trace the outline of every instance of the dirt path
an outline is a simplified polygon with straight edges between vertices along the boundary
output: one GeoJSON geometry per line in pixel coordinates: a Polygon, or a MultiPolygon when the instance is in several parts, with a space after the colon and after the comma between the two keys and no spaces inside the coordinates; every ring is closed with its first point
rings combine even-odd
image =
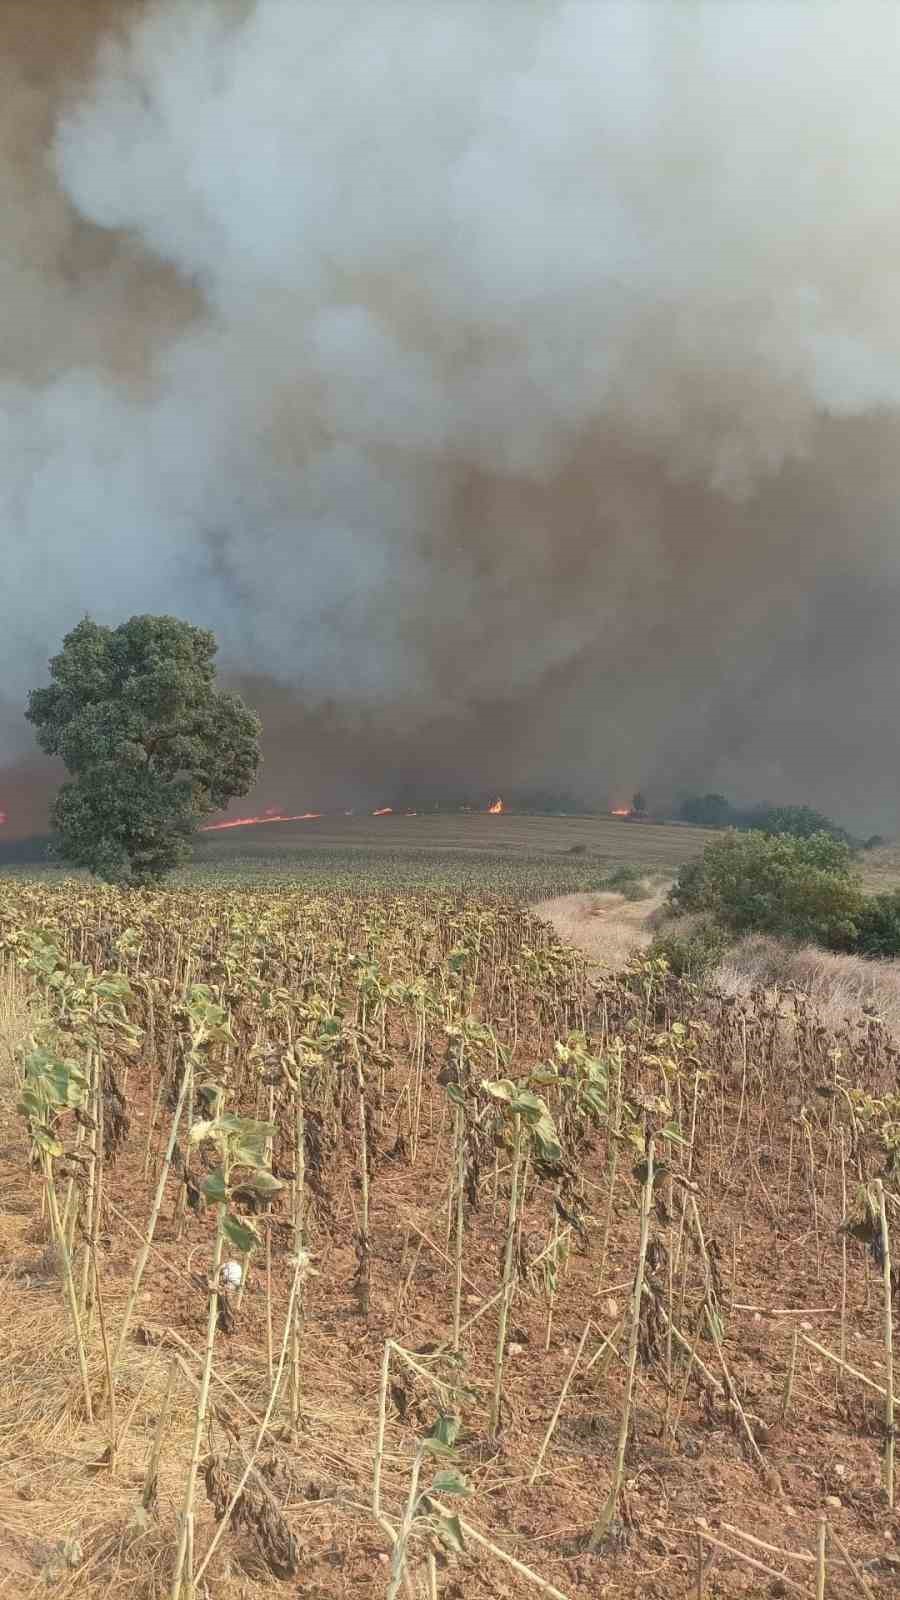
{"type": "Polygon", "coordinates": [[[629,901],[621,894],[610,892],[576,894],[552,898],[532,906],[534,914],[552,925],[559,938],[583,951],[590,958],[606,968],[622,967],[636,950],[646,947],[652,939],[652,931],[647,922],[664,900],[665,888],[660,888],[641,901],[629,901]]]}

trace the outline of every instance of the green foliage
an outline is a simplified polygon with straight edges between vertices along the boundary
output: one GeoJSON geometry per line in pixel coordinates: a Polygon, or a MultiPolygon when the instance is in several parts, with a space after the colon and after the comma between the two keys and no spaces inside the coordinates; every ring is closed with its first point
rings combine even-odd
{"type": "Polygon", "coordinates": [[[58,854],[73,866],[84,867],[110,882],[140,886],[159,881],[167,871],[190,858],[190,838],[202,818],[252,787],[259,765],[259,721],[238,697],[214,688],[216,641],[211,633],[171,617],[136,616],[113,630],[86,619],[64,638],[62,651],[50,662],[51,685],[32,691],[26,715],[36,728],[39,745],[48,754],[61,757],[73,779],[61,787],[53,812],[58,854]]]}
{"type": "Polygon", "coordinates": [[[856,949],[860,955],[890,958],[900,956],[900,889],[867,898],[857,920],[857,936],[856,949]]]}
{"type": "Polygon", "coordinates": [[[731,832],[707,846],[702,858],[681,868],[670,895],[670,905],[679,912],[702,912],[733,933],[759,931],[837,949],[853,948],[865,899],[852,872],[852,855],[848,844],[823,831],[807,837],[731,832]]]}
{"type": "Polygon", "coordinates": [[[721,960],[728,946],[729,939],[725,931],[713,921],[705,919],[698,922],[676,923],[662,927],[655,936],[647,952],[648,959],[664,958],[672,975],[697,981],[704,978],[721,960]]]}
{"type": "Polygon", "coordinates": [[[634,902],[646,899],[650,893],[645,884],[645,871],[639,867],[624,861],[615,867],[604,879],[599,886],[601,890],[620,893],[627,901],[634,902]]]}
{"type": "Polygon", "coordinates": [[[808,806],[785,806],[761,807],[748,814],[744,825],[753,830],[776,834],[784,834],[801,839],[808,839],[818,834],[827,834],[850,845],[849,834],[823,814],[808,806]]]}
{"type": "Polygon", "coordinates": [[[847,843],[853,842],[846,831],[821,812],[807,805],[760,805],[747,809],[733,806],[725,796],[718,793],[690,795],[684,799],[679,809],[679,819],[693,824],[716,828],[732,827],[776,834],[786,834],[799,838],[808,838],[817,833],[826,833],[847,843]]]}
{"type": "MultiPolygon", "coordinates": [[[[201,1190],[207,1203],[225,1208],[234,1198],[246,1198],[248,1191],[267,1200],[283,1186],[268,1170],[268,1146],[276,1131],[274,1124],[234,1115],[221,1115],[215,1118],[194,1123],[188,1136],[192,1145],[209,1140],[218,1148],[221,1164],[203,1178],[201,1190]],[[232,1182],[233,1170],[238,1167],[250,1169],[250,1176],[237,1183],[232,1182]]],[[[229,1210],[222,1212],[220,1221],[223,1234],[239,1251],[246,1254],[261,1243],[259,1233],[251,1222],[229,1210]]]]}
{"type": "Polygon", "coordinates": [[[558,1166],[562,1159],[562,1151],[554,1123],[544,1100],[525,1087],[507,1079],[493,1081],[483,1080],[481,1087],[493,1099],[506,1106],[511,1117],[526,1127],[536,1153],[548,1166],[558,1166]]]}
{"type": "Polygon", "coordinates": [[[683,801],[679,809],[679,817],[684,821],[697,825],[712,827],[724,827],[732,820],[732,808],[729,801],[723,795],[716,793],[689,796],[683,801]]]}

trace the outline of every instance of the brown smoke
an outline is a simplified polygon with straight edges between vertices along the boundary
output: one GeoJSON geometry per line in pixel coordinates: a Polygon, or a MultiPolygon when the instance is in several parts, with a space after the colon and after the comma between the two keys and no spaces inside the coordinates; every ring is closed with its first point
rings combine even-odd
{"type": "Polygon", "coordinates": [[[864,0],[819,7],[643,0],[496,0],[490,7],[402,0],[17,1],[0,22],[0,190],[8,242],[0,304],[0,503],[8,580],[2,687],[9,758],[29,750],[20,704],[65,630],[86,610],[111,622],[139,610],[170,610],[216,628],[227,672],[257,700],[268,731],[261,801],[297,807],[388,800],[398,793],[556,784],[594,799],[642,786],[658,801],[688,787],[724,787],[739,799],[809,800],[861,827],[895,828],[900,342],[895,152],[900,134],[900,47],[892,8],[864,0]]]}

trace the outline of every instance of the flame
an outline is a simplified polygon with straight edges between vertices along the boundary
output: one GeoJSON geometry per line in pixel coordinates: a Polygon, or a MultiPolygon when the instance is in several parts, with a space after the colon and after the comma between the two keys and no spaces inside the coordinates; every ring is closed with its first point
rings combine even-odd
{"type": "Polygon", "coordinates": [[[632,814],[630,807],[619,807],[615,808],[612,808],[609,814],[612,816],[622,817],[626,817],[632,814]]]}
{"type": "Polygon", "coordinates": [[[316,812],[308,812],[300,814],[288,815],[276,809],[270,809],[260,815],[238,818],[204,825],[199,831],[219,831],[256,825],[318,819],[324,814],[316,812]]]}
{"type": "MultiPolygon", "coordinates": [[[[329,814],[313,811],[295,814],[289,814],[278,808],[270,808],[260,814],[240,817],[204,824],[199,831],[210,832],[276,823],[294,822],[320,819],[329,814]]],[[[504,814],[507,808],[502,798],[498,797],[486,808],[489,814],[504,814]]],[[[394,807],[384,806],[374,810],[369,814],[374,817],[381,817],[395,815],[394,807]]],[[[407,817],[417,817],[421,813],[411,809],[401,813],[407,817]]],[[[7,814],[0,810],[0,826],[7,821],[7,814]]],[[[341,813],[344,817],[352,817],[356,814],[351,810],[346,810],[341,813]]],[[[462,806],[462,811],[471,813],[472,807],[462,806]]]]}

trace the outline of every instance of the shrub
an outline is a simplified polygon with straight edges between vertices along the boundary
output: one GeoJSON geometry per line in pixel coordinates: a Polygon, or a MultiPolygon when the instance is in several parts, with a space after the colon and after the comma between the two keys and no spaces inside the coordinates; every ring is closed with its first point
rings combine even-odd
{"type": "Polygon", "coordinates": [[[867,898],[857,920],[857,934],[856,949],[859,954],[872,957],[895,957],[900,955],[900,889],[867,898]]]}
{"type": "Polygon", "coordinates": [[[708,794],[688,796],[682,803],[678,811],[681,820],[697,825],[713,827],[724,827],[732,820],[732,808],[725,796],[715,793],[708,794]]]}
{"type": "Polygon", "coordinates": [[[826,834],[847,844],[851,843],[850,835],[825,815],[808,806],[764,806],[756,808],[739,819],[738,825],[757,831],[773,834],[782,834],[806,840],[818,834],[826,834]]]}
{"type": "Polygon", "coordinates": [[[728,946],[728,937],[722,928],[711,920],[696,921],[692,918],[672,922],[657,933],[647,951],[648,959],[664,957],[674,976],[697,980],[704,978],[721,960],[728,946]]]}
{"type": "Polygon", "coordinates": [[[852,853],[847,843],[823,831],[807,837],[732,831],[707,847],[701,858],[682,867],[670,893],[670,903],[677,912],[705,912],[721,926],[735,933],[758,931],[836,949],[853,949],[865,900],[852,870],[852,853]]]}
{"type": "Polygon", "coordinates": [[[635,902],[647,898],[649,892],[644,883],[644,873],[642,869],[629,863],[622,863],[612,870],[603,882],[603,889],[620,893],[628,901],[635,902]]]}

